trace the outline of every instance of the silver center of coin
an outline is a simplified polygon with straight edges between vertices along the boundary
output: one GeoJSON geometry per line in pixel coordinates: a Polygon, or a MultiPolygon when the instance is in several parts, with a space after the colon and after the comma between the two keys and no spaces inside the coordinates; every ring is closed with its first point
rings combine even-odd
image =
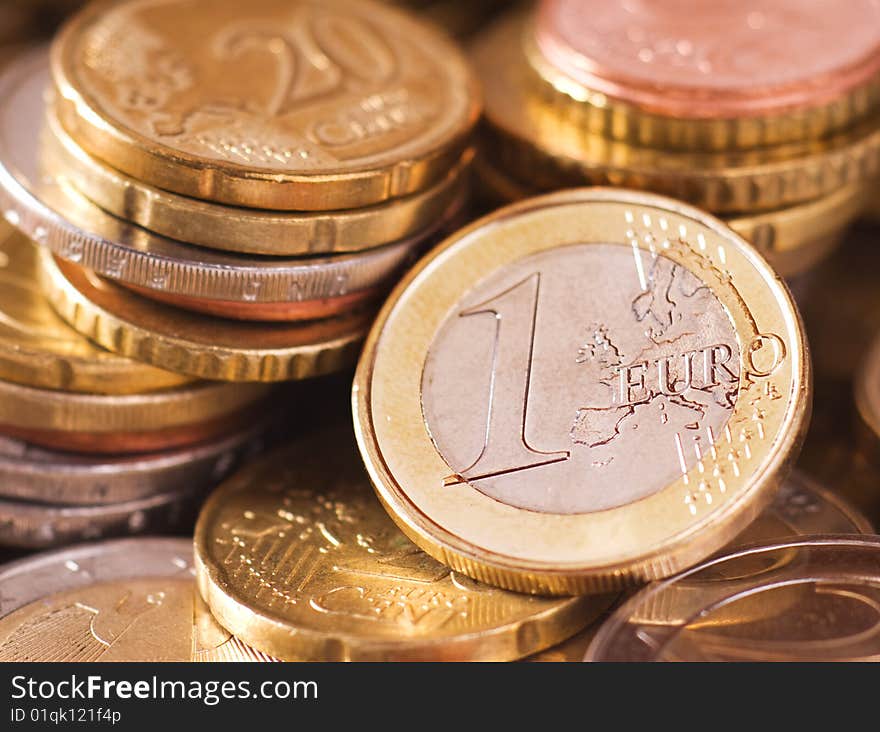
{"type": "Polygon", "coordinates": [[[503,503],[528,510],[560,514],[586,513],[622,506],[654,494],[698,464],[724,430],[738,396],[740,349],[731,317],[706,284],[672,259],[617,244],[592,244],[561,247],[524,258],[493,273],[463,297],[436,333],[422,374],[422,404],[425,421],[437,449],[452,469],[446,485],[462,482],[503,503]]]}

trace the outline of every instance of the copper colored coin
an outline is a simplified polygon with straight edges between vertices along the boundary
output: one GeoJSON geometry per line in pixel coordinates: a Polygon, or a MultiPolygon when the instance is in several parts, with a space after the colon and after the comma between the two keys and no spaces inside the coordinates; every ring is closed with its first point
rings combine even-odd
{"type": "Polygon", "coordinates": [[[53,306],[75,329],[110,350],[177,372],[213,380],[242,382],[294,380],[327,374],[347,368],[357,357],[361,342],[372,318],[370,310],[359,310],[335,318],[297,323],[249,323],[188,312],[146,299],[97,276],[93,273],[43,253],[42,283],[53,306]]]}
{"type": "Polygon", "coordinates": [[[224,318],[247,321],[278,322],[286,322],[310,320],[330,317],[345,314],[375,299],[380,291],[376,288],[331,298],[289,303],[251,303],[238,301],[205,299],[171,294],[161,291],[120,282],[118,284],[146,298],[194,312],[224,318]]]}
{"type": "Polygon", "coordinates": [[[588,4],[577,0],[543,0],[537,17],[536,42],[544,56],[571,79],[591,90],[665,116],[696,118],[745,117],[819,106],[873,80],[880,72],[880,6],[872,0],[850,0],[845,3],[828,0],[761,0],[745,3],[735,0],[718,0],[704,4],[681,0],[602,0],[588,4]]]}
{"type": "Polygon", "coordinates": [[[242,413],[217,418],[195,424],[157,430],[134,432],[78,432],[21,428],[10,425],[0,424],[0,434],[9,437],[52,449],[94,455],[138,454],[185,448],[223,437],[257,417],[253,409],[242,413]]]}
{"type": "Polygon", "coordinates": [[[880,660],[880,536],[826,535],[794,538],[745,548],[710,560],[674,578],[649,585],[621,607],[601,629],[587,652],[586,661],[853,661],[880,660]],[[700,584],[702,591],[685,616],[661,622],[650,608],[662,608],[668,603],[676,603],[681,583],[700,584]]]}

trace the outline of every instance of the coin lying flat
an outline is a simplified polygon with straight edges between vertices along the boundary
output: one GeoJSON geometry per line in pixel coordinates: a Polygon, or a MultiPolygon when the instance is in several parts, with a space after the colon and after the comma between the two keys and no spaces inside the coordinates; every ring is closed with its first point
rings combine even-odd
{"type": "Polygon", "coordinates": [[[41,281],[52,305],[72,327],[109,350],[173,371],[205,379],[229,381],[279,381],[312,377],[341,370],[353,363],[372,316],[371,311],[361,310],[331,319],[292,324],[238,322],[179,310],[139,296],[93,274],[43,252],[41,281]]]}
{"type": "Polygon", "coordinates": [[[21,234],[0,222],[0,343],[0,378],[31,387],[97,394],[123,394],[140,393],[179,385],[188,381],[185,377],[117,356],[94,345],[71,328],[54,312],[39,287],[37,280],[38,261],[34,245],[21,234]]]}
{"type": "MultiPolygon", "coordinates": [[[[756,520],[719,553],[726,554],[750,545],[818,533],[871,534],[875,531],[868,519],[833,493],[821,487],[802,473],[795,472],[788,477],[773,501],[756,520]]],[[[692,583],[686,580],[679,582],[675,595],[665,596],[669,602],[658,604],[654,611],[654,621],[660,616],[658,609],[662,609],[662,615],[665,621],[688,612],[706,596],[705,583],[698,580],[692,583]]],[[[588,648],[601,626],[601,622],[596,623],[570,639],[531,658],[532,661],[567,662],[582,661],[588,648]]],[[[745,619],[744,606],[738,608],[738,619],[745,619]]]]}
{"type": "Polygon", "coordinates": [[[453,236],[418,263],[392,295],[370,332],[355,380],[353,400],[360,449],[380,498],[403,531],[427,552],[469,576],[512,589],[556,593],[582,592],[670,574],[723,547],[766,506],[796,453],[806,428],[810,391],[808,356],[799,319],[787,290],[753,248],[712,216],[665,198],[621,190],[583,189],[532,199],[496,212],[453,236]]]}
{"type": "Polygon", "coordinates": [[[106,213],[61,177],[43,175],[40,163],[40,132],[46,112],[43,92],[49,81],[46,52],[39,49],[21,57],[0,78],[0,95],[8,101],[0,110],[0,204],[7,219],[35,240],[66,259],[93,270],[102,275],[149,291],[153,297],[184,298],[207,307],[235,304],[239,312],[255,313],[257,317],[268,319],[266,313],[281,310],[284,318],[325,316],[371,296],[391,284],[395,275],[461,207],[458,198],[444,215],[429,222],[421,234],[364,252],[290,258],[266,257],[212,251],[163,237],[106,213]]]}
{"type": "Polygon", "coordinates": [[[117,504],[165,493],[185,492],[196,485],[209,485],[219,482],[242,459],[254,451],[263,426],[259,423],[239,430],[227,437],[191,447],[135,456],[111,456],[97,457],[45,450],[16,440],[0,437],[0,498],[46,504],[79,506],[117,504]]]}
{"type": "Polygon", "coordinates": [[[192,548],[190,540],[153,538],[110,541],[42,554],[0,567],[0,580],[5,590],[0,602],[0,661],[66,661],[273,661],[242,643],[218,626],[200,600],[193,581],[192,548]]]}
{"type": "Polygon", "coordinates": [[[542,0],[524,41],[531,63],[545,81],[547,101],[585,127],[615,139],[656,147],[750,148],[824,136],[871,114],[880,100],[880,9],[870,0],[859,0],[842,5],[831,0],[818,0],[806,5],[798,0],[759,1],[745,5],[734,0],[704,7],[640,1],[603,0],[587,8],[576,0],[542,0]]]}
{"type": "Polygon", "coordinates": [[[56,449],[87,452],[118,453],[148,452],[194,444],[226,435],[250,420],[262,401],[270,394],[272,388],[261,384],[227,384],[200,382],[150,393],[112,396],[70,393],[31,388],[0,380],[0,433],[56,449]]]}
{"type": "Polygon", "coordinates": [[[357,455],[349,424],[324,426],[234,476],[211,496],[201,512],[196,529],[196,558],[199,587],[213,614],[225,628],[257,649],[288,660],[511,660],[543,649],[576,632],[610,605],[610,598],[541,598],[515,594],[474,582],[425,555],[398,531],[369,490],[368,480],[357,455]]]}
{"type": "Polygon", "coordinates": [[[671,579],[648,586],[623,605],[601,629],[587,652],[586,661],[863,661],[880,659],[880,540],[877,536],[830,536],[799,537],[741,549],[713,559],[671,579]],[[647,609],[661,607],[668,601],[675,603],[678,586],[684,582],[702,587],[700,602],[694,602],[687,616],[668,622],[653,621],[647,609]]]}
{"type": "Polygon", "coordinates": [[[595,134],[574,121],[559,117],[534,91],[528,66],[518,45],[524,31],[521,17],[513,17],[500,21],[476,43],[471,57],[484,84],[486,132],[483,149],[504,169],[544,190],[555,190],[562,186],[593,185],[626,186],[670,195],[719,214],[753,214],[803,203],[834,193],[843,187],[864,183],[880,173],[880,128],[872,118],[834,135],[821,139],[738,151],[711,153],[639,147],[595,134]]]}
{"type": "Polygon", "coordinates": [[[444,178],[427,189],[393,201],[358,209],[301,214],[231,207],[173,194],[129,177],[91,157],[74,143],[60,125],[50,106],[47,110],[48,123],[41,156],[45,169],[65,179],[105,211],[167,237],[211,248],[243,253],[270,255],[298,255],[345,251],[358,251],[412,237],[432,228],[435,220],[443,217],[458,196],[472,154],[469,150],[444,178]]]}
{"type": "Polygon", "coordinates": [[[416,192],[442,177],[460,155],[479,113],[477,86],[459,49],[430,26],[385,5],[359,0],[259,0],[244,5],[234,0],[144,1],[85,9],[68,24],[53,43],[53,81],[59,93],[58,113],[64,127],[87,152],[131,176],[180,194],[234,205],[287,210],[325,210],[354,208],[416,192]],[[162,61],[151,76],[141,72],[157,55],[162,61]]]}
{"type": "MultiPolygon", "coordinates": [[[[749,215],[724,217],[724,221],[734,230],[755,246],[779,274],[788,277],[796,276],[812,268],[839,246],[850,224],[857,218],[864,207],[867,195],[864,184],[849,185],[822,198],[776,210],[749,215]]],[[[483,193],[493,201],[507,203],[537,195],[541,192],[515,180],[483,157],[477,162],[477,174],[483,193]]]]}
{"type": "Polygon", "coordinates": [[[191,527],[198,503],[208,486],[197,485],[184,492],[162,493],[116,504],[77,506],[58,506],[0,499],[0,545],[33,550],[59,547],[74,543],[122,536],[164,534],[184,531],[191,527]]]}

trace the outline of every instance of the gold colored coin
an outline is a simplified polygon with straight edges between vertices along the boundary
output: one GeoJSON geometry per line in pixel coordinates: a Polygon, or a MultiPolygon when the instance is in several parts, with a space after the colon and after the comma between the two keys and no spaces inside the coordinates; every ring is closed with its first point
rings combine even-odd
{"type": "Polygon", "coordinates": [[[43,597],[0,619],[0,662],[198,662],[271,661],[275,660],[243,643],[218,626],[201,599],[192,578],[138,578],[96,584],[43,597]]]}
{"type": "Polygon", "coordinates": [[[334,424],[314,431],[228,480],[211,496],[200,514],[195,533],[197,577],[202,594],[220,625],[255,648],[283,659],[332,661],[425,660],[512,660],[546,648],[579,630],[608,606],[608,598],[545,598],[514,594],[475,582],[424,554],[397,530],[372,493],[348,424],[334,424]]]}
{"type": "Polygon", "coordinates": [[[386,5],[360,0],[256,0],[245,5],[235,0],[139,0],[135,2],[91,5],[75,17],[58,36],[52,50],[52,70],[62,125],[85,151],[132,177],[176,193],[237,206],[306,211],[356,208],[417,192],[442,179],[461,156],[480,111],[476,83],[459,49],[432,27],[386,5]]]}
{"type": "Polygon", "coordinates": [[[582,189],[536,198],[502,209],[450,237],[420,262],[391,295],[371,331],[357,371],[353,397],[359,446],[378,494],[401,529],[426,552],[474,578],[514,590],[556,593],[592,591],[667,575],[717,551],[741,531],[770,500],[798,450],[807,426],[811,393],[808,353],[798,314],[785,287],[755,250],[716,218],[667,198],[622,190],[582,189]]]}
{"type": "Polygon", "coordinates": [[[0,379],[32,387],[85,393],[122,395],[147,392],[180,385],[190,380],[185,377],[121,357],[96,346],[67,325],[52,309],[39,287],[37,279],[38,262],[36,248],[23,234],[16,233],[4,224],[0,224],[0,342],[0,379]]]}
{"type": "Polygon", "coordinates": [[[227,320],[180,310],[139,296],[74,265],[57,259],[47,252],[41,252],[41,282],[53,307],[75,329],[108,350],[172,371],[210,380],[268,382],[307,378],[341,370],[354,362],[372,315],[369,311],[360,311],[330,319],[293,324],[255,323],[227,320]]]}
{"type": "Polygon", "coordinates": [[[36,430],[111,434],[118,432],[156,432],[230,417],[255,404],[270,393],[271,387],[263,384],[231,384],[198,382],[174,388],[142,394],[116,395],[92,395],[32,388],[0,380],[0,425],[36,430]]]}
{"type": "Polygon", "coordinates": [[[535,94],[519,44],[522,31],[522,18],[514,17],[496,25],[476,43],[472,55],[477,70],[484,82],[486,131],[484,152],[499,168],[543,191],[582,185],[626,186],[676,197],[718,214],[731,215],[780,209],[831,195],[845,187],[862,184],[880,172],[880,128],[873,119],[837,135],[820,140],[731,153],[696,153],[637,147],[585,131],[582,127],[556,115],[554,110],[535,94]]]}
{"type": "MultiPolygon", "coordinates": [[[[755,246],[779,274],[786,277],[795,276],[810,269],[839,246],[849,226],[863,210],[867,196],[864,185],[850,185],[820,199],[777,210],[750,215],[725,217],[726,224],[755,246]]],[[[499,170],[482,156],[477,162],[476,171],[483,193],[492,200],[500,202],[514,202],[540,193],[499,170]]]]}
{"type": "Polygon", "coordinates": [[[441,180],[424,190],[390,202],[353,210],[295,214],[231,207],[182,196],[162,190],[119,172],[86,154],[65,132],[50,107],[42,161],[49,172],[66,180],[85,196],[106,211],[169,238],[211,248],[243,253],[274,255],[291,255],[359,251],[404,239],[430,229],[436,221],[442,218],[460,195],[472,151],[468,151],[441,180]]]}

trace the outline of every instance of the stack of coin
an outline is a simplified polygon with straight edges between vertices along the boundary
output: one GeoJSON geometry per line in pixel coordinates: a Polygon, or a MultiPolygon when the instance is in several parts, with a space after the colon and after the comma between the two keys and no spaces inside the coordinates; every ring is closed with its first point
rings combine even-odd
{"type": "Polygon", "coordinates": [[[510,200],[535,192],[579,185],[620,185],[672,195],[719,215],[760,250],[782,275],[804,272],[836,246],[846,228],[865,206],[869,180],[880,171],[880,8],[868,0],[840,4],[824,0],[804,4],[797,0],[764,0],[746,5],[731,0],[685,9],[679,3],[608,0],[587,4],[572,0],[541,0],[532,12],[505,18],[476,42],[472,55],[485,87],[485,150],[478,167],[485,185],[498,198],[510,200]]]}
{"type": "Polygon", "coordinates": [[[0,545],[31,548],[52,546],[101,536],[185,528],[197,498],[221,479],[256,441],[269,388],[261,384],[224,384],[196,381],[103,351],[65,324],[50,306],[37,283],[38,253],[31,241],[4,226],[0,244],[0,545]]]}
{"type": "MultiPolygon", "coordinates": [[[[319,430],[225,483],[206,503],[196,528],[196,571],[202,595],[221,626],[250,646],[282,659],[510,659],[539,654],[558,660],[584,654],[596,624],[560,645],[551,645],[606,613],[620,588],[683,571],[720,550],[729,556],[757,543],[771,553],[778,544],[815,533],[871,533],[871,523],[835,496],[799,474],[787,476],[806,428],[810,393],[809,365],[800,321],[785,287],[749,245],[712,216],[665,198],[627,191],[593,189],[546,196],[501,210],[453,236],[416,266],[392,295],[371,332],[356,376],[353,397],[356,439],[379,502],[363,495],[364,474],[345,449],[352,439],[340,429],[319,430]],[[326,471],[328,450],[337,469],[326,471]]],[[[679,602],[648,604],[648,624],[690,623],[718,591],[760,588],[768,566],[746,561],[730,583],[710,588],[680,579],[679,602]]],[[[722,618],[746,637],[757,607],[747,604],[722,618]]],[[[791,607],[789,617],[809,617],[813,603],[791,607]]],[[[871,540],[853,540],[876,566],[871,540]]]]}
{"type": "Polygon", "coordinates": [[[465,203],[472,131],[480,110],[475,81],[460,51],[433,27],[384,4],[346,0],[332,2],[265,0],[243,6],[234,0],[182,2],[120,2],[91,4],[71,19],[54,40],[50,56],[39,50],[15,63],[0,82],[5,103],[0,134],[0,174],[8,217],[55,256],[44,255],[44,286],[57,311],[79,332],[118,354],[193,377],[238,381],[275,381],[319,375],[353,364],[376,302],[412,258],[453,222],[465,203]]]}

